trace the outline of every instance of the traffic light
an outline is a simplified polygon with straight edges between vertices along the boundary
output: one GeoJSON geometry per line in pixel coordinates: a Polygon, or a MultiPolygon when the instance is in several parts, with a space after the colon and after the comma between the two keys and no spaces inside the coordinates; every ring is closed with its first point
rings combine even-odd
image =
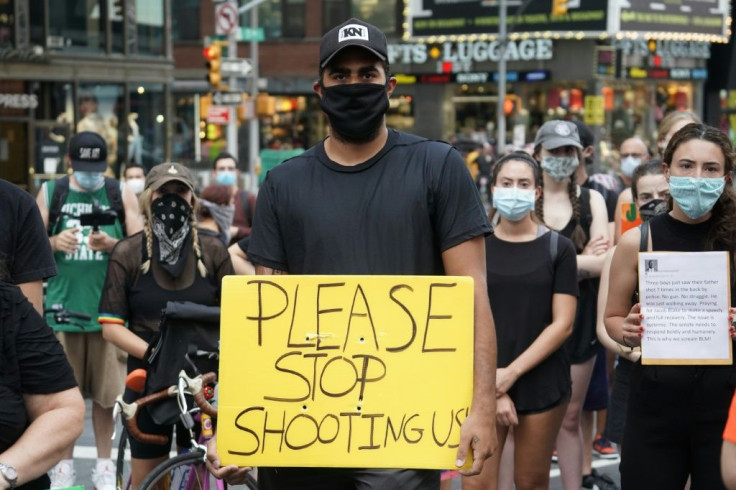
{"type": "Polygon", "coordinates": [[[568,8],[568,0],[553,0],[552,6],[552,10],[551,14],[554,16],[558,16],[567,14],[568,8]]]}
{"type": "Polygon", "coordinates": [[[206,60],[206,65],[208,72],[206,78],[211,85],[216,88],[220,87],[222,80],[221,72],[222,46],[218,43],[214,43],[204,48],[203,53],[206,60]]]}

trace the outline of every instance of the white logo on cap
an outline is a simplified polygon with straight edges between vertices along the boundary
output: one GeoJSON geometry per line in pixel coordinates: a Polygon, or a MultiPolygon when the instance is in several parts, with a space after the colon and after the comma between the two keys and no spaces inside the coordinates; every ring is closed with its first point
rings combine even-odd
{"type": "Polygon", "coordinates": [[[342,42],[350,40],[360,40],[369,41],[368,31],[367,27],[357,24],[348,24],[339,30],[338,42],[342,42]]]}
{"type": "Polygon", "coordinates": [[[570,127],[566,124],[561,122],[561,123],[556,124],[554,129],[555,133],[561,136],[570,136],[571,132],[572,132],[570,127]]]}
{"type": "Polygon", "coordinates": [[[175,165],[171,165],[167,172],[170,174],[177,174],[179,173],[177,169],[173,166],[175,165]]]}
{"type": "Polygon", "coordinates": [[[95,148],[81,147],[79,150],[79,160],[100,159],[100,148],[95,148]]]}

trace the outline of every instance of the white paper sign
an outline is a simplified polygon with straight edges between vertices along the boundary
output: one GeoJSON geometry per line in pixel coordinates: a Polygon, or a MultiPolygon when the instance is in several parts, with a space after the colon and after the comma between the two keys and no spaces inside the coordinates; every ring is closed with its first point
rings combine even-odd
{"type": "Polygon", "coordinates": [[[732,355],[728,321],[728,310],[730,301],[729,258],[727,252],[641,252],[639,256],[639,293],[644,330],[642,341],[642,364],[731,364],[732,355]]]}

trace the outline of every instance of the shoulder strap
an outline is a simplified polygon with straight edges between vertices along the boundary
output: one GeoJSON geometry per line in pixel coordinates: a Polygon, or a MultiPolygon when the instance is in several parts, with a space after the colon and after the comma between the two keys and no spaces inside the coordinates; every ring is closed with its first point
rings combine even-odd
{"type": "Polygon", "coordinates": [[[240,190],[241,204],[247,222],[248,222],[249,226],[252,226],[252,220],[250,206],[248,192],[244,189],[240,190]]]}
{"type": "Polygon", "coordinates": [[[125,225],[125,211],[122,198],[121,183],[117,180],[105,177],[105,183],[106,191],[110,204],[111,209],[115,211],[122,226],[124,236],[127,236],[125,225]]]}
{"type": "Polygon", "coordinates": [[[590,190],[581,186],[581,193],[579,198],[580,204],[581,215],[582,225],[585,230],[589,229],[592,223],[592,213],[590,203],[590,190]]]}
{"type": "Polygon", "coordinates": [[[549,251],[550,249],[550,255],[553,265],[557,258],[558,249],[559,233],[553,230],[550,230],[549,233],[550,246],[549,251]]]}
{"type": "Polygon", "coordinates": [[[50,201],[48,201],[48,208],[49,212],[48,217],[48,225],[47,232],[49,236],[53,236],[56,227],[61,214],[61,210],[68,194],[69,186],[69,177],[68,175],[52,182],[47,182],[47,186],[52,185],[53,189],[50,201]]]}
{"type": "Polygon", "coordinates": [[[640,226],[640,232],[641,234],[639,251],[644,252],[648,251],[649,229],[649,222],[645,220],[640,226]]]}

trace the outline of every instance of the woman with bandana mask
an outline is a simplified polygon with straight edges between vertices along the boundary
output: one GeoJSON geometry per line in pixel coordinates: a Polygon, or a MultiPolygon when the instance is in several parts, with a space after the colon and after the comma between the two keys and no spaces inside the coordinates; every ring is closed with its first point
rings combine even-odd
{"type": "MultiPolygon", "coordinates": [[[[623,430],[625,425],[630,375],[633,365],[641,356],[640,350],[633,350],[625,348],[613,340],[606,331],[604,321],[604,314],[609,291],[608,287],[611,262],[615,250],[614,246],[608,251],[601,276],[598,298],[597,320],[596,325],[598,339],[604,347],[618,356],[613,378],[611,394],[606,421],[605,438],[618,445],[618,453],[622,453],[623,430]]],[[[632,175],[631,190],[635,204],[643,221],[648,221],[656,215],[668,212],[669,187],[662,170],[662,162],[659,158],[639,166],[632,175]]]]}
{"type": "Polygon", "coordinates": [[[197,217],[200,234],[212,236],[219,238],[226,247],[230,242],[231,225],[235,208],[234,203],[234,196],[229,186],[213,184],[203,189],[200,195],[200,204],[197,217]]]}
{"type": "MultiPolygon", "coordinates": [[[[736,376],[733,364],[724,366],[685,365],[681,366],[643,365],[636,362],[631,374],[627,416],[623,439],[626,449],[621,462],[622,489],[681,489],[691,474],[692,488],[723,489],[719,464],[722,432],[726,422],[736,376]]],[[[664,154],[663,172],[670,186],[669,212],[648,220],[648,249],[680,252],[727,251],[732,265],[736,238],[736,196],[730,184],[735,155],[729,138],[716,128],[694,123],[687,125],[674,134],[664,154]]],[[[624,234],[613,256],[604,325],[610,337],[627,349],[639,347],[647,324],[647,316],[642,316],[639,304],[630,305],[637,283],[638,254],[641,238],[641,229],[635,228],[624,234]]],[[[734,287],[732,283],[730,304],[734,304],[734,287]]]]}
{"type": "MultiPolygon", "coordinates": [[[[153,167],[147,176],[145,188],[140,197],[141,211],[145,219],[144,230],[119,243],[113,251],[109,262],[107,275],[99,310],[104,338],[128,353],[128,372],[145,367],[144,355],[158,327],[161,311],[168,301],[187,301],[210,306],[219,305],[221,280],[226,275],[233,274],[232,264],[226,249],[218,237],[199,235],[196,214],[199,202],[194,193],[194,178],[189,169],[177,163],[165,163],[153,167]]],[[[168,458],[170,445],[146,444],[130,439],[132,487],[137,488],[145,476],[158,464],[168,458]]],[[[172,427],[155,424],[147,411],[141,411],[136,421],[143,432],[171,436],[172,427]]],[[[131,401],[136,395],[126,391],[126,401],[131,401]]]]}
{"type": "Polygon", "coordinates": [[[553,120],[545,123],[536,134],[534,156],[543,170],[543,191],[535,206],[537,216],[550,229],[557,230],[572,241],[576,249],[579,286],[580,291],[576,318],[572,334],[565,344],[571,365],[572,392],[563,423],[557,438],[557,449],[564,490],[580,489],[583,473],[583,446],[580,427],[582,407],[592,373],[598,346],[595,334],[595,312],[597,293],[597,278],[600,274],[605,254],[609,247],[607,209],[603,197],[596,191],[580,187],[573,181],[573,175],[582,158],[578,129],[572,122],[553,120]]]}
{"type": "Polygon", "coordinates": [[[514,426],[514,479],[517,489],[548,488],[549,472],[554,445],[571,393],[570,364],[562,346],[571,333],[576,311],[578,289],[576,251],[570,240],[539,223],[534,214],[535,201],[541,194],[541,179],[538,163],[526,154],[514,153],[503,157],[494,166],[491,177],[493,207],[490,217],[492,222],[497,220],[493,235],[486,238],[487,278],[488,292],[497,332],[498,351],[496,428],[499,439],[499,450],[485,463],[482,475],[463,479],[463,489],[497,489],[501,455],[510,428],[514,426]]]}

